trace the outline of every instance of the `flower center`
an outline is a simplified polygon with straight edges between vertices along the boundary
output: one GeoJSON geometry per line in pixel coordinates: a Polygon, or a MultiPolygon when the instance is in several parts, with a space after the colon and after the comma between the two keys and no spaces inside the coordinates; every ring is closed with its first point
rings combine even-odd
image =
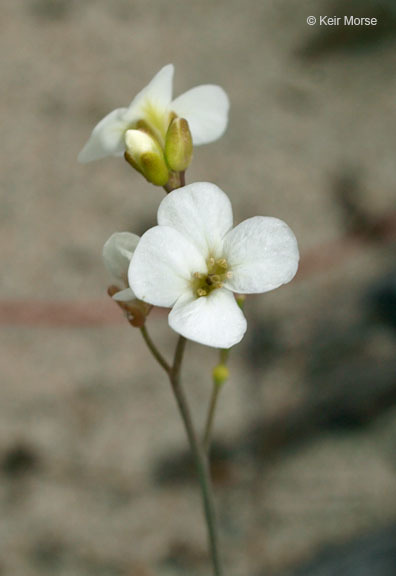
{"type": "Polygon", "coordinates": [[[157,107],[151,100],[147,99],[143,109],[143,118],[140,122],[146,123],[153,134],[152,134],[159,142],[162,147],[164,145],[166,134],[173,115],[174,114],[165,109],[157,107]]]}
{"type": "Polygon", "coordinates": [[[214,290],[222,287],[224,282],[232,277],[232,272],[228,270],[228,261],[224,258],[216,259],[210,256],[207,261],[207,273],[195,272],[192,277],[192,286],[193,292],[198,298],[206,296],[210,294],[214,290]]]}

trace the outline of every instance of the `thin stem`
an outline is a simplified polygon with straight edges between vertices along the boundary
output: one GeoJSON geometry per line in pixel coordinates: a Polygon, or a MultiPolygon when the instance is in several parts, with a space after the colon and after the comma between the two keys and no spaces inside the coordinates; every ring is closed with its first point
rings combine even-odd
{"type": "Polygon", "coordinates": [[[180,370],[186,342],[185,338],[180,336],[175,353],[174,362],[171,370],[169,376],[172,387],[183,421],[198,474],[201,490],[204,510],[208,531],[208,538],[214,572],[214,576],[222,576],[223,573],[218,550],[218,542],[216,521],[208,460],[202,446],[198,440],[193,423],[188,405],[180,380],[180,370]]]}
{"type": "Polygon", "coordinates": [[[230,349],[220,349],[220,363],[225,364],[227,363],[229,355],[230,349]]]}
{"type": "Polygon", "coordinates": [[[180,336],[177,343],[174,356],[171,374],[172,377],[179,381],[180,377],[180,372],[186,344],[187,340],[182,336],[180,336]]]}
{"type": "Polygon", "coordinates": [[[221,389],[221,385],[215,382],[213,382],[212,392],[210,402],[206,423],[203,441],[203,445],[206,453],[209,456],[211,441],[212,432],[214,419],[219,393],[221,389]]]}
{"type": "MultiPolygon", "coordinates": [[[[212,433],[215,415],[219,394],[221,389],[224,382],[219,382],[213,377],[213,383],[212,390],[208,412],[205,426],[205,430],[203,440],[203,445],[206,453],[209,457],[212,433]]],[[[229,349],[221,349],[219,355],[219,364],[227,365],[226,364],[228,360],[229,353],[229,349]]]]}
{"type": "Polygon", "coordinates": [[[170,171],[169,175],[169,179],[167,183],[163,187],[167,194],[176,189],[184,186],[185,184],[185,171],[177,172],[170,171]]]}
{"type": "Polygon", "coordinates": [[[159,351],[152,340],[149,334],[145,325],[140,327],[141,333],[149,349],[153,356],[165,371],[166,371],[169,375],[171,371],[171,367],[159,351]]]}
{"type": "Polygon", "coordinates": [[[223,573],[219,556],[217,530],[212,490],[208,460],[202,446],[199,441],[196,433],[185,394],[181,386],[180,377],[181,367],[186,344],[186,339],[180,335],[176,348],[172,366],[169,365],[157,348],[148,333],[147,329],[144,324],[140,329],[143,337],[151,353],[168,375],[187,435],[190,447],[197,471],[200,485],[204,510],[208,533],[208,539],[214,572],[214,576],[222,576],[223,573]]]}

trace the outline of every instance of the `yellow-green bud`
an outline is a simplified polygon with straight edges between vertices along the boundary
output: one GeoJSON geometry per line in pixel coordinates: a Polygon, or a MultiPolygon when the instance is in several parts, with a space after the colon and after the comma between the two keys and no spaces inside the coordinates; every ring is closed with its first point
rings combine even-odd
{"type": "Polygon", "coordinates": [[[225,364],[218,364],[213,370],[212,374],[214,383],[218,386],[222,385],[224,382],[228,380],[229,376],[229,370],[225,364]]]}
{"type": "Polygon", "coordinates": [[[165,145],[165,155],[168,166],[174,171],[179,172],[185,171],[189,165],[192,159],[193,149],[192,137],[187,120],[183,118],[176,117],[172,121],[169,126],[166,136],[165,145]]]}
{"type": "Polygon", "coordinates": [[[125,138],[126,149],[125,156],[126,160],[150,182],[159,186],[163,186],[168,182],[169,176],[169,172],[165,160],[163,152],[159,144],[152,136],[141,130],[131,130],[126,131],[125,138]]]}

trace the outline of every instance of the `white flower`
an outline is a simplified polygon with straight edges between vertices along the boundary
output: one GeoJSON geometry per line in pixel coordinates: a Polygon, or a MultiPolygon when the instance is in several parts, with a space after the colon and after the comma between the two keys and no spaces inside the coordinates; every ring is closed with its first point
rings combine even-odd
{"type": "Polygon", "coordinates": [[[129,286],[128,281],[128,270],[131,259],[140,239],[137,235],[126,232],[120,233],[114,233],[106,242],[103,248],[103,259],[106,268],[117,284],[120,291],[113,295],[113,299],[122,302],[129,302],[137,298],[129,286]]]}
{"type": "Polygon", "coordinates": [[[171,63],[161,69],[150,82],[132,101],[128,108],[119,108],[111,112],[96,125],[88,141],[80,153],[78,159],[83,163],[109,156],[121,156],[125,151],[125,134],[128,129],[134,129],[138,127],[139,122],[143,122],[155,135],[163,148],[167,130],[174,114],[184,118],[188,121],[194,145],[209,143],[219,138],[225,131],[228,119],[229,100],[223,89],[216,85],[203,85],[192,88],[172,101],[172,90],[174,67],[171,63]]]}
{"type": "Polygon", "coordinates": [[[246,320],[236,301],[233,293],[247,294],[265,292],[276,288],[292,279],[297,271],[299,255],[296,239],[290,228],[280,219],[258,216],[246,220],[234,228],[231,203],[225,193],[212,183],[193,183],[170,193],[160,204],[158,212],[158,226],[150,229],[142,236],[132,258],[128,273],[130,285],[138,298],[155,306],[172,307],[169,317],[169,327],[187,338],[213,347],[229,348],[241,340],[246,330],[246,320]]]}

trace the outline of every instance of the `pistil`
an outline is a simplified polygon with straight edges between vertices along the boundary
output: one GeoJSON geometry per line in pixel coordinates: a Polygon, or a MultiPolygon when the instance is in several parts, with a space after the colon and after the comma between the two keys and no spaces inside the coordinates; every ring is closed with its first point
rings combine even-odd
{"type": "Polygon", "coordinates": [[[207,273],[197,272],[193,273],[192,286],[194,294],[199,298],[209,295],[214,290],[223,287],[224,281],[232,277],[232,272],[228,270],[228,261],[224,258],[215,259],[214,257],[209,257],[207,261],[207,273]]]}

